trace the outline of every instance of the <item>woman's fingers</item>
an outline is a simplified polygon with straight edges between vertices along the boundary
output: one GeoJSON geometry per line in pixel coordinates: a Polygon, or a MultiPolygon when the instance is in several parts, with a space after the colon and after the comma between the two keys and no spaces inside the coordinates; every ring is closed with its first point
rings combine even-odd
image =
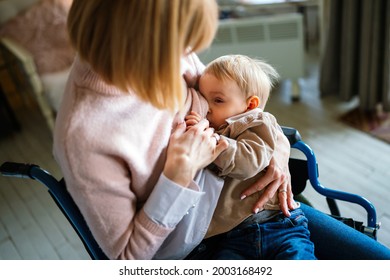
{"type": "Polygon", "coordinates": [[[284,210],[284,213],[290,210],[296,209],[298,206],[294,199],[294,195],[292,191],[291,180],[290,174],[289,172],[285,172],[286,176],[284,178],[283,185],[279,188],[279,192],[281,193],[285,193],[287,197],[285,199],[284,195],[282,198],[279,197],[280,202],[284,205],[282,210],[284,210]]]}
{"type": "Polygon", "coordinates": [[[278,185],[279,184],[275,181],[274,181],[267,185],[267,188],[264,189],[264,191],[253,207],[253,212],[256,213],[264,208],[264,206],[274,195],[277,189],[278,185]]]}
{"type": "Polygon", "coordinates": [[[213,161],[225,150],[229,147],[229,142],[227,140],[223,139],[218,140],[215,138],[217,143],[216,146],[215,150],[214,157],[213,161]]]}
{"type": "MultiPolygon", "coordinates": [[[[205,131],[212,129],[213,128],[209,128],[209,124],[208,120],[204,119],[201,119],[196,125],[192,126],[190,130],[188,131],[192,130],[194,134],[195,133],[201,134],[202,133],[205,131]]],[[[212,134],[214,131],[211,133],[212,134]]]]}
{"type": "MultiPolygon", "coordinates": [[[[270,185],[274,180],[274,172],[270,169],[273,168],[269,166],[266,171],[265,175],[260,178],[252,185],[244,191],[241,195],[242,198],[248,197],[249,196],[264,189],[266,187],[270,185]]],[[[277,187],[277,185],[275,190],[276,192],[277,187]]]]}
{"type": "Polygon", "coordinates": [[[285,182],[278,190],[278,195],[279,203],[281,210],[285,216],[289,217],[291,215],[289,211],[288,197],[289,195],[287,189],[287,183],[285,182]]]}
{"type": "Polygon", "coordinates": [[[298,208],[298,204],[295,202],[294,197],[292,190],[292,188],[290,178],[287,183],[288,184],[287,191],[288,189],[287,196],[287,200],[288,208],[291,210],[298,208]]]}
{"type": "Polygon", "coordinates": [[[284,172],[274,164],[273,160],[271,160],[270,164],[267,168],[266,173],[261,177],[251,186],[244,191],[241,196],[241,200],[242,199],[262,190],[263,192],[253,207],[253,211],[256,213],[264,208],[264,205],[277,193],[279,201],[279,205],[282,212],[288,217],[291,215],[289,210],[295,209],[297,206],[293,198],[293,195],[291,187],[290,177],[288,172],[284,172]]]}
{"type": "Polygon", "coordinates": [[[186,126],[185,122],[180,122],[176,127],[171,135],[171,138],[177,138],[181,136],[185,131],[186,130],[186,126]]]}

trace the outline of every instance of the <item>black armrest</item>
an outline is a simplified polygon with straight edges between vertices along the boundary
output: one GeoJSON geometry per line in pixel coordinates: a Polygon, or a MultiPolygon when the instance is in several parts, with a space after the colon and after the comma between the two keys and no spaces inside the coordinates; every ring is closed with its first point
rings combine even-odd
{"type": "Polygon", "coordinates": [[[290,143],[291,146],[293,146],[296,142],[301,141],[301,136],[298,131],[294,128],[289,127],[281,126],[282,129],[284,134],[288,139],[290,143]]]}

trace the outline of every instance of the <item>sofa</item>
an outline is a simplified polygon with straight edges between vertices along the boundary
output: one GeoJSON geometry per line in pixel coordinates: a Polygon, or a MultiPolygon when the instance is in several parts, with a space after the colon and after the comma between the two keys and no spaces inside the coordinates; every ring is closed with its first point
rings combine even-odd
{"type": "Polygon", "coordinates": [[[52,131],[54,124],[55,116],[61,102],[62,96],[66,82],[75,54],[69,42],[66,30],[66,22],[67,14],[71,5],[72,0],[0,0],[0,46],[7,65],[11,71],[15,63],[22,73],[23,81],[14,75],[14,81],[20,85],[24,85],[22,90],[32,92],[47,122],[48,126],[52,131]]]}

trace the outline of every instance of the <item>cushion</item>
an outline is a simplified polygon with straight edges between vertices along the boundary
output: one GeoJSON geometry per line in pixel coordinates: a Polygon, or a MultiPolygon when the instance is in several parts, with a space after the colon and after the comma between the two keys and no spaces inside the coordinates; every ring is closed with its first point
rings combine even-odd
{"type": "Polygon", "coordinates": [[[6,22],[0,28],[0,36],[9,38],[14,40],[20,44],[30,52],[34,58],[36,65],[38,74],[52,73],[69,68],[73,61],[75,54],[70,45],[66,29],[66,24],[67,16],[72,0],[41,0],[27,9],[6,22]]]}
{"type": "Polygon", "coordinates": [[[1,0],[0,3],[0,24],[4,23],[24,10],[28,8],[35,3],[39,1],[40,0],[1,0]]]}

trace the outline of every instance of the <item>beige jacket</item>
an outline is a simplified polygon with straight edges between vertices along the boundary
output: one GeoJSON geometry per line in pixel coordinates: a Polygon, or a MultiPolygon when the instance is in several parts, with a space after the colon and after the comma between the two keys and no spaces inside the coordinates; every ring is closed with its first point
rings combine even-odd
{"type": "MultiPolygon", "coordinates": [[[[219,176],[226,176],[224,186],[207,233],[205,237],[208,237],[229,231],[239,224],[253,213],[253,208],[254,204],[263,192],[259,192],[243,200],[240,199],[241,193],[264,174],[264,169],[268,166],[273,154],[279,138],[283,136],[281,129],[274,116],[259,109],[255,109],[228,119],[226,125],[217,131],[221,136],[229,142],[229,148],[225,151],[214,161],[219,176]]],[[[276,194],[265,204],[264,209],[275,210],[280,209],[279,204],[278,195],[276,194]]]]}

